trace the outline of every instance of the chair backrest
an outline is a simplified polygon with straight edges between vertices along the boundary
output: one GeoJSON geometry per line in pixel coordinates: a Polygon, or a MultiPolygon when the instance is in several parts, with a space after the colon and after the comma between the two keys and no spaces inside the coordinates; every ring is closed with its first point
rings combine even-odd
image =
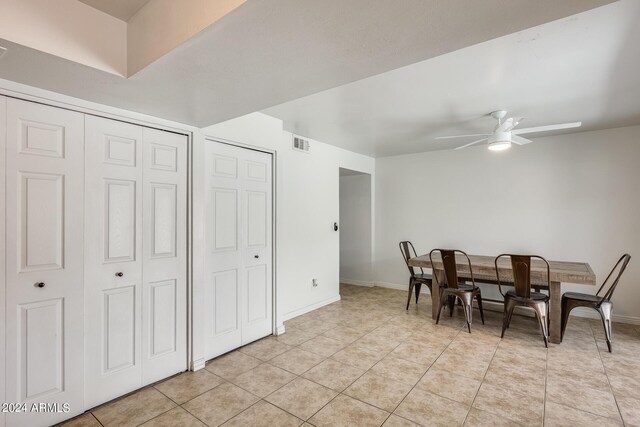
{"type": "MultiPolygon", "coordinates": [[[[402,255],[409,270],[411,276],[414,277],[415,273],[414,267],[410,266],[408,262],[411,259],[417,256],[417,254],[414,247],[410,241],[400,241],[399,245],[402,255]]],[[[425,273],[421,267],[416,267],[419,268],[421,273],[425,273]]]]}
{"type": "Polygon", "coordinates": [[[498,264],[499,259],[503,257],[509,257],[511,262],[514,289],[517,296],[525,298],[530,298],[531,294],[531,269],[532,259],[538,259],[543,261],[546,266],[547,288],[550,284],[550,266],[546,259],[540,256],[534,255],[501,254],[494,259],[497,280],[500,292],[502,294],[500,275],[498,264]]]}
{"type": "Polygon", "coordinates": [[[462,254],[466,259],[474,289],[476,287],[470,260],[468,256],[464,251],[453,249],[433,249],[429,254],[430,262],[433,266],[433,255],[436,251],[440,253],[445,275],[446,283],[439,283],[437,275],[433,276],[438,286],[444,286],[452,288],[458,288],[459,282],[456,259],[456,254],[462,254]]]}
{"type": "Polygon", "coordinates": [[[602,300],[609,300],[612,296],[618,284],[619,280],[626,268],[631,258],[630,254],[624,254],[617,262],[601,286],[598,291],[596,295],[601,296],[602,300]],[[614,273],[617,269],[618,271],[612,283],[606,292],[602,296],[601,294],[610,278],[613,277],[614,273]]]}

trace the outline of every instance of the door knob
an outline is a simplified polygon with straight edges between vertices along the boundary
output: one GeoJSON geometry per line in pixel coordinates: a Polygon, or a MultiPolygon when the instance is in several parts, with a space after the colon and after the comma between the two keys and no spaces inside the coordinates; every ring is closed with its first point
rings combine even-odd
{"type": "Polygon", "coordinates": [[[256,254],[255,256],[254,254],[254,258],[258,259],[259,257],[260,256],[256,254]]]}
{"type": "Polygon", "coordinates": [[[119,272],[115,273],[115,276],[119,277],[123,277],[123,272],[119,272]]]}
{"type": "Polygon", "coordinates": [[[37,284],[36,282],[34,286],[40,288],[41,288],[45,287],[45,283],[43,282],[38,282],[37,284]]]}
{"type": "Polygon", "coordinates": [[[336,222],[334,222],[334,227],[333,225],[334,231],[338,231],[338,223],[336,222]]]}

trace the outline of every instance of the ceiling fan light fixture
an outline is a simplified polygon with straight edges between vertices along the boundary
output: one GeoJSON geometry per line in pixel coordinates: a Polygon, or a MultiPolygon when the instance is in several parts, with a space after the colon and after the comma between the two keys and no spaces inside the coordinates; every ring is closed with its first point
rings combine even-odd
{"type": "Polygon", "coordinates": [[[488,137],[488,149],[492,151],[502,151],[507,149],[511,147],[511,132],[496,132],[488,137]]]}
{"type": "Polygon", "coordinates": [[[492,151],[502,151],[510,148],[511,147],[511,143],[507,141],[500,141],[488,145],[488,149],[492,151]]]}

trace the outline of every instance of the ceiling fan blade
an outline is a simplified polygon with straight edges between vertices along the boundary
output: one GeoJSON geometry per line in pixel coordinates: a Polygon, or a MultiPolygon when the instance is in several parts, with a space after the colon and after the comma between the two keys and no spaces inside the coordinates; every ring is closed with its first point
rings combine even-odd
{"type": "Polygon", "coordinates": [[[549,125],[519,129],[512,131],[512,134],[521,134],[539,132],[572,128],[580,127],[582,124],[582,122],[572,122],[568,123],[549,125]]]}
{"type": "Polygon", "coordinates": [[[524,145],[532,142],[531,140],[515,135],[512,134],[511,141],[516,144],[519,145],[524,145]]]}
{"type": "Polygon", "coordinates": [[[487,140],[487,138],[483,138],[478,140],[477,140],[462,146],[454,148],[456,149],[454,150],[459,150],[465,148],[466,148],[473,145],[483,141],[487,140]]]}
{"type": "Polygon", "coordinates": [[[461,138],[466,137],[487,136],[490,134],[488,134],[468,134],[466,135],[445,136],[437,137],[434,139],[438,140],[447,139],[461,138]]]}

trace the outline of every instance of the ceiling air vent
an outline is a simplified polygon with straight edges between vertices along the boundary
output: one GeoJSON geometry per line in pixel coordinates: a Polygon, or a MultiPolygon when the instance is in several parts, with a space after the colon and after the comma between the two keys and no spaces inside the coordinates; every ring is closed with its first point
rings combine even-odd
{"type": "Polygon", "coordinates": [[[308,140],[298,136],[294,135],[293,136],[293,144],[292,148],[295,150],[303,152],[309,152],[310,145],[308,140]]]}

